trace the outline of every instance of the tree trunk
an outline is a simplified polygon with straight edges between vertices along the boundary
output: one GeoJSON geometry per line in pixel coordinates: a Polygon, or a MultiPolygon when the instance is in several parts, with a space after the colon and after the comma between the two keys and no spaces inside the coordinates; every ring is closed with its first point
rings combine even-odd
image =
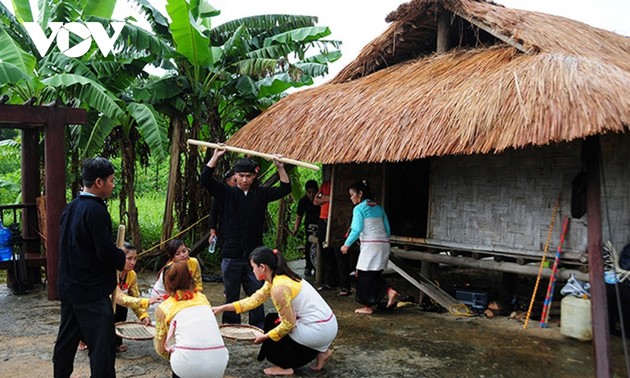
{"type": "MultiPolygon", "coordinates": [[[[203,188],[198,180],[200,172],[199,167],[199,150],[195,148],[186,149],[183,179],[181,183],[182,195],[178,197],[182,199],[177,207],[178,219],[178,223],[181,229],[185,229],[199,220],[201,207],[203,209],[202,192],[203,188]]],[[[199,134],[200,124],[198,117],[195,117],[185,139],[198,139],[199,134]]],[[[186,235],[192,243],[197,242],[197,235],[208,229],[205,226],[203,231],[196,227],[188,232],[186,235]]],[[[201,222],[200,224],[206,225],[201,222]]]]}
{"type": "MultiPolygon", "coordinates": [[[[122,146],[122,167],[123,183],[127,197],[126,225],[128,234],[138,252],[142,252],[142,247],[140,229],[138,217],[138,210],[135,201],[135,143],[129,138],[122,138],[121,142],[122,146]]],[[[124,203],[122,197],[120,202],[122,207],[124,203]]],[[[123,223],[122,212],[121,207],[121,223],[123,223]]],[[[123,190],[120,191],[122,196],[123,190]]]]}
{"type": "Polygon", "coordinates": [[[289,228],[291,224],[291,213],[290,209],[293,202],[292,198],[290,195],[280,199],[278,215],[277,231],[276,240],[276,245],[281,251],[285,251],[287,246],[287,242],[289,234],[289,228]]]}
{"type": "Polygon", "coordinates": [[[175,201],[176,185],[179,174],[180,144],[181,132],[183,122],[178,117],[173,117],[171,123],[173,132],[170,158],[170,165],[165,208],[164,219],[161,237],[161,244],[171,237],[174,225],[173,214],[173,210],[175,201]]]}

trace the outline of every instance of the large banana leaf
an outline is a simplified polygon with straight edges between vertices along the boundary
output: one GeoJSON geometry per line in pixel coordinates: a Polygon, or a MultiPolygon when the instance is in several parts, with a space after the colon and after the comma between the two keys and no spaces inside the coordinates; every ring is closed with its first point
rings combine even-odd
{"type": "Polygon", "coordinates": [[[164,57],[169,58],[174,56],[174,49],[161,38],[146,30],[131,23],[127,23],[121,32],[121,35],[118,41],[126,41],[123,45],[120,54],[129,55],[134,51],[138,51],[147,54],[152,54],[158,57],[158,59],[164,57]]]}
{"type": "Polygon", "coordinates": [[[30,22],[34,21],[34,20],[29,0],[12,0],[12,3],[16,17],[21,22],[30,22]]]}
{"type": "Polygon", "coordinates": [[[99,0],[97,1],[87,1],[83,9],[83,16],[96,16],[106,18],[111,18],[115,7],[118,0],[99,0]]]}
{"type": "Polygon", "coordinates": [[[2,21],[3,28],[9,35],[16,42],[20,45],[23,50],[28,51],[34,51],[35,47],[34,47],[30,38],[25,37],[27,33],[22,23],[20,23],[12,12],[0,1],[0,21],[2,21]]]}
{"type": "MultiPolygon", "coordinates": [[[[58,1],[53,3],[50,9],[49,17],[53,18],[49,21],[64,22],[73,22],[81,19],[82,10],[81,8],[81,4],[78,4],[79,1],[75,0],[66,0],[62,1],[58,1]]],[[[49,2],[42,0],[46,4],[49,2]]]]}
{"type": "Polygon", "coordinates": [[[324,64],[334,62],[341,58],[342,54],[340,50],[335,50],[319,54],[308,57],[302,60],[302,63],[319,63],[324,64]]]}
{"type": "Polygon", "coordinates": [[[41,61],[38,70],[38,74],[43,77],[51,76],[56,74],[59,72],[72,72],[73,74],[88,78],[98,82],[98,78],[92,70],[86,64],[86,62],[76,58],[69,57],[56,50],[52,50],[47,53],[45,57],[41,61]]]}
{"type": "Polygon", "coordinates": [[[168,21],[161,12],[150,3],[146,0],[134,0],[140,6],[139,12],[149,24],[151,28],[160,38],[168,41],[172,41],[168,26],[168,21]]]}
{"type": "Polygon", "coordinates": [[[144,104],[136,103],[130,103],[127,107],[128,112],[137,124],[137,129],[151,150],[151,154],[159,159],[166,159],[169,155],[168,124],[162,117],[157,114],[153,108],[144,104]]]}
{"type": "Polygon", "coordinates": [[[277,58],[287,56],[295,50],[291,46],[282,44],[277,44],[279,45],[265,46],[249,52],[245,55],[249,58],[262,58],[260,59],[269,58],[277,58]]]}
{"type": "Polygon", "coordinates": [[[4,29],[0,28],[0,58],[2,62],[10,63],[14,65],[23,72],[30,75],[34,73],[36,62],[36,60],[34,56],[22,50],[16,41],[12,39],[4,29]]]}
{"type": "Polygon", "coordinates": [[[69,96],[77,98],[93,109],[98,111],[110,118],[115,119],[121,119],[123,112],[116,102],[115,97],[100,84],[94,81],[84,77],[72,74],[58,74],[42,80],[43,84],[56,88],[65,88],[69,96]]]}
{"type": "Polygon", "coordinates": [[[85,125],[81,127],[81,133],[79,145],[83,147],[81,158],[90,157],[100,153],[106,139],[116,125],[116,122],[105,116],[101,116],[94,125],[85,125]]]}
{"type": "Polygon", "coordinates": [[[288,73],[281,73],[271,77],[267,77],[257,82],[259,88],[258,98],[276,95],[281,93],[292,87],[299,87],[313,84],[313,78],[307,75],[302,75],[299,81],[293,80],[288,73]]]}
{"type": "Polygon", "coordinates": [[[238,58],[246,55],[248,51],[248,47],[245,41],[251,38],[247,30],[243,25],[235,30],[232,36],[225,43],[223,47],[223,56],[228,60],[232,57],[238,58]]]}
{"type": "Polygon", "coordinates": [[[256,98],[258,93],[258,87],[254,81],[248,76],[242,76],[237,79],[236,86],[237,89],[243,97],[250,98],[256,98]]]}
{"type": "Polygon", "coordinates": [[[292,30],[269,37],[264,42],[264,46],[270,46],[274,44],[289,44],[296,42],[303,44],[316,41],[331,34],[329,27],[322,27],[314,26],[312,27],[306,27],[292,30]]]}
{"type": "Polygon", "coordinates": [[[154,104],[177,97],[187,87],[187,83],[183,77],[173,76],[165,77],[157,81],[150,83],[144,87],[133,87],[133,95],[136,100],[146,103],[154,104]]]}
{"type": "Polygon", "coordinates": [[[172,20],[170,26],[171,31],[177,52],[183,56],[195,67],[203,67],[212,63],[210,53],[208,47],[210,43],[209,39],[202,33],[199,26],[192,17],[189,7],[185,0],[168,0],[166,8],[168,13],[172,20]]]}
{"type": "Polygon", "coordinates": [[[294,66],[307,75],[312,77],[316,77],[323,76],[328,73],[328,67],[326,64],[314,63],[304,63],[300,62],[295,64],[294,66]]]}
{"type": "Polygon", "coordinates": [[[16,66],[10,63],[4,62],[0,62],[0,87],[7,85],[15,84],[22,80],[29,80],[31,77],[22,71],[16,66]]]}
{"type": "Polygon", "coordinates": [[[215,8],[211,5],[205,0],[190,0],[191,12],[194,19],[198,21],[203,28],[203,34],[207,36],[207,32],[211,29],[211,17],[219,16],[220,11],[215,8]]]}
{"type": "Polygon", "coordinates": [[[211,32],[211,38],[214,45],[222,45],[229,39],[236,29],[242,25],[246,27],[252,36],[261,37],[270,36],[291,30],[305,27],[314,26],[317,22],[317,17],[313,16],[275,14],[274,14],[246,17],[227,22],[212,29],[211,32]]]}
{"type": "Polygon", "coordinates": [[[244,59],[237,62],[238,72],[241,75],[245,75],[258,78],[268,76],[274,73],[278,64],[278,59],[244,59]]]}

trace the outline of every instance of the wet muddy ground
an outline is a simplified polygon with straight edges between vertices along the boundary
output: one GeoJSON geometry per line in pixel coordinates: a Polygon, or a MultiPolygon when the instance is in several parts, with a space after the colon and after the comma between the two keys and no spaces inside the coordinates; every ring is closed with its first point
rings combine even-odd
{"type": "MultiPolygon", "coordinates": [[[[325,291],[323,295],[335,311],[339,322],[339,334],[333,346],[334,353],[325,370],[313,373],[307,366],[297,370],[295,376],[330,378],[337,377],[591,377],[595,375],[592,344],[561,336],[557,316],[552,316],[549,328],[540,328],[537,321],[531,321],[527,330],[523,330],[523,322],[504,316],[489,319],[481,315],[469,317],[423,311],[416,304],[386,312],[379,312],[370,316],[354,314],[353,310],[357,305],[352,297],[339,297],[337,291],[325,291]]],[[[0,377],[52,377],[52,353],[59,322],[59,302],[48,301],[46,291],[41,287],[25,295],[15,296],[3,285],[0,290],[0,377]]],[[[128,341],[129,351],[117,355],[116,368],[118,377],[171,377],[168,363],[157,356],[150,341],[128,341]]],[[[250,344],[226,340],[231,355],[225,377],[249,377],[264,376],[261,370],[270,364],[256,361],[258,347],[250,344]]],[[[612,336],[611,341],[615,377],[626,376],[620,337],[612,336]]],[[[74,373],[75,377],[89,377],[88,352],[77,352],[74,373]]],[[[222,284],[205,282],[204,291],[214,305],[222,302],[222,284]]],[[[388,276],[402,294],[418,296],[418,291],[397,276],[388,276]]],[[[156,275],[152,272],[139,274],[141,290],[147,290],[156,275]]],[[[136,317],[130,312],[130,320],[136,317]]]]}

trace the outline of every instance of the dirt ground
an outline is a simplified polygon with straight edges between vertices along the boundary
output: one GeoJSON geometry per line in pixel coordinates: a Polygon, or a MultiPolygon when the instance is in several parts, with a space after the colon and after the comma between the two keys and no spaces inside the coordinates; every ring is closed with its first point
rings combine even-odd
{"type": "MultiPolygon", "coordinates": [[[[480,315],[471,317],[459,316],[425,311],[416,304],[369,316],[356,314],[352,311],[357,305],[352,297],[339,297],[337,291],[326,291],[323,295],[336,313],[339,323],[339,334],[333,345],[334,353],[326,368],[320,372],[313,372],[306,367],[297,370],[295,376],[329,378],[338,377],[594,377],[593,347],[591,343],[574,340],[561,335],[557,315],[552,317],[549,328],[540,328],[537,321],[530,321],[528,329],[524,331],[522,322],[502,315],[491,319],[480,315]]],[[[59,302],[48,301],[45,289],[40,286],[26,295],[15,296],[3,285],[0,290],[0,377],[52,377],[52,353],[59,322],[59,302]]],[[[156,354],[150,341],[128,341],[129,351],[117,355],[116,368],[118,377],[171,377],[168,363],[156,354]]],[[[231,355],[225,377],[246,377],[265,376],[261,370],[270,363],[256,361],[258,346],[246,343],[225,340],[231,355]]],[[[619,377],[626,376],[620,337],[612,336],[611,341],[614,375],[619,377]]],[[[73,376],[89,377],[88,352],[77,352],[73,376]]],[[[205,282],[204,291],[214,305],[222,302],[222,284],[205,282]]],[[[401,294],[418,297],[418,291],[397,276],[388,276],[401,294]]],[[[156,274],[149,272],[139,274],[141,291],[148,290],[156,274]]],[[[136,319],[131,311],[129,320],[136,319]]]]}

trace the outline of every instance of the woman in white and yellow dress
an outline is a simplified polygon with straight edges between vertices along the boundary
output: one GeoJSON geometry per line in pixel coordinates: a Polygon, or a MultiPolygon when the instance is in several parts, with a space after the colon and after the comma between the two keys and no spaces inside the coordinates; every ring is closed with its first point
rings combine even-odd
{"type": "Polygon", "coordinates": [[[331,308],[314,288],[289,268],[280,252],[266,247],[258,247],[249,256],[250,263],[257,278],[265,281],[264,285],[250,297],[238,301],[213,308],[215,315],[225,311],[245,312],[262,305],[267,299],[271,298],[278,313],[268,314],[265,320],[264,334],[255,339],[254,344],[262,344],[258,357],[259,362],[266,359],[275,365],[263,371],[268,375],[290,375],[294,373],[294,369],[305,365],[316,358],[316,363],[310,369],[321,370],[332,355],[331,345],[336,337],[338,328],[337,320],[331,308]]]}
{"type": "Polygon", "coordinates": [[[205,377],[222,377],[227,366],[229,354],[225,346],[209,302],[204,294],[194,291],[194,282],[186,262],[182,261],[172,263],[164,269],[164,285],[169,297],[156,308],[156,335],[154,339],[154,347],[157,353],[169,360],[174,377],[188,378],[205,377]]]}
{"type": "Polygon", "coordinates": [[[186,263],[194,281],[194,287],[197,292],[203,292],[203,286],[200,265],[197,259],[189,255],[189,250],[182,239],[172,239],[165,245],[165,251],[169,259],[158,274],[157,280],[154,285],[152,292],[152,296],[158,296],[166,299],[168,294],[164,286],[164,269],[174,262],[182,261],[186,263]]]}

